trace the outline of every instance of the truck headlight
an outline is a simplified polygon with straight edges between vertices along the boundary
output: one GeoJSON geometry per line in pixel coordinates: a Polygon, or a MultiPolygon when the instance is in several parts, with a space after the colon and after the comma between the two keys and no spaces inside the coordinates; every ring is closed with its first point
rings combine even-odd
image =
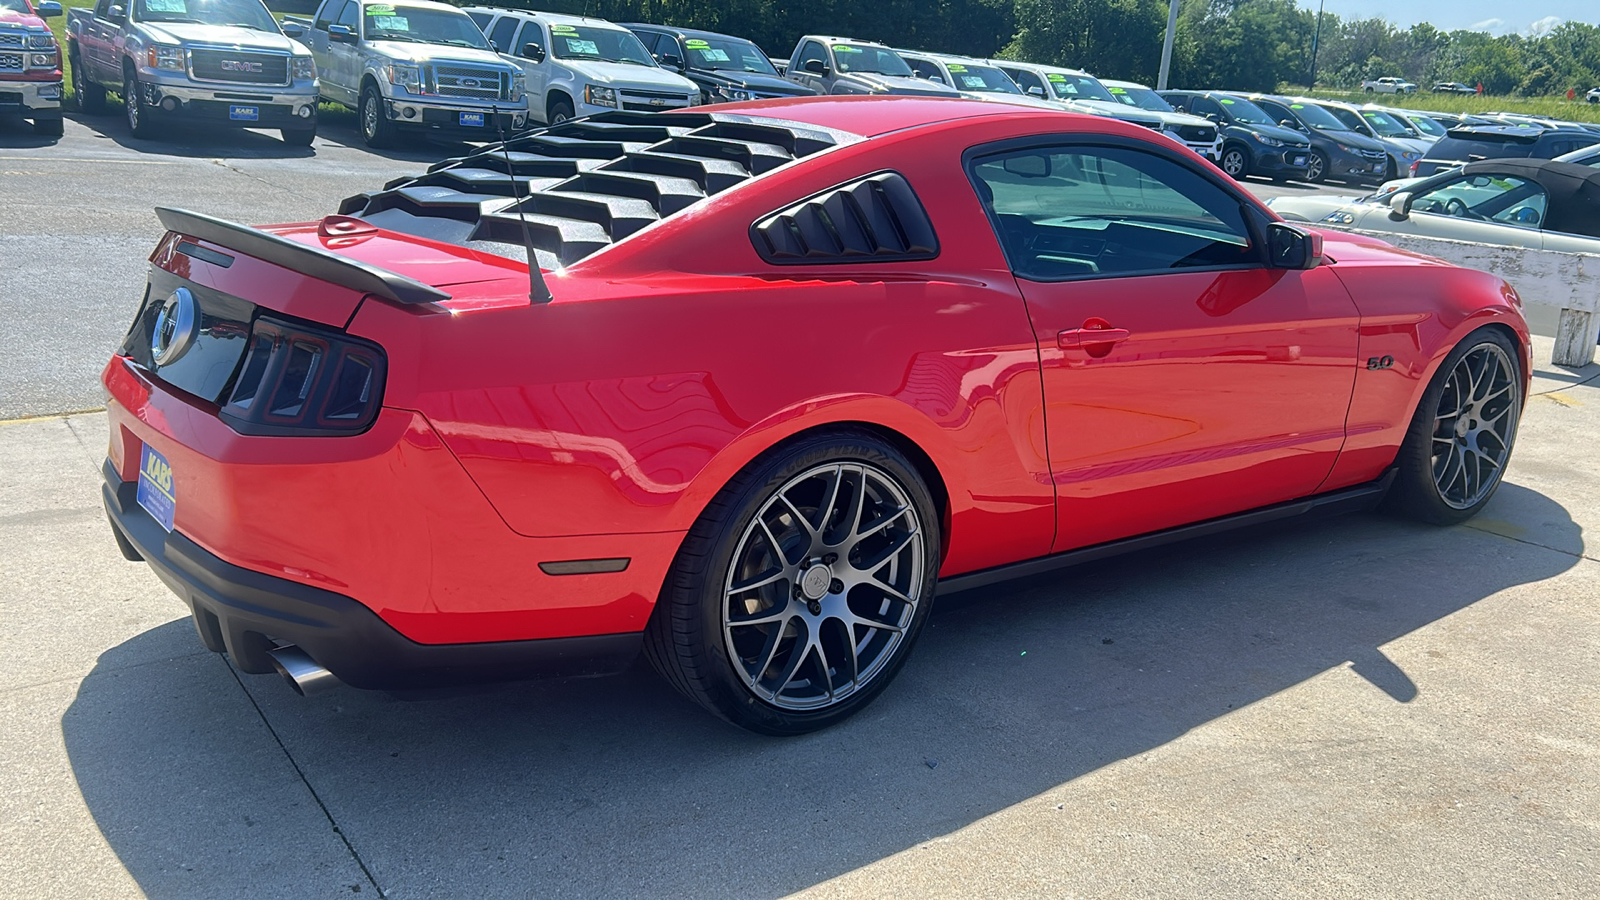
{"type": "Polygon", "coordinates": [[[153,44],[147,47],[146,56],[147,67],[153,69],[164,69],[178,71],[184,71],[184,56],[182,47],[153,44]]]}
{"type": "Polygon", "coordinates": [[[385,69],[386,75],[391,84],[405,88],[409,93],[421,94],[421,80],[419,67],[414,65],[390,64],[385,69]]]}
{"type": "Polygon", "coordinates": [[[53,35],[48,33],[30,35],[28,44],[29,50],[39,50],[52,51],[57,49],[55,39],[53,35]]]}
{"type": "Polygon", "coordinates": [[[292,58],[292,78],[298,80],[314,80],[317,76],[314,60],[311,56],[297,56],[292,58]]]}
{"type": "Polygon", "coordinates": [[[604,107],[617,108],[617,104],[615,91],[611,88],[589,85],[585,89],[585,102],[591,105],[604,107]]]}
{"type": "Polygon", "coordinates": [[[724,86],[720,86],[715,89],[717,98],[723,101],[734,102],[746,101],[752,99],[751,91],[724,86]]]}

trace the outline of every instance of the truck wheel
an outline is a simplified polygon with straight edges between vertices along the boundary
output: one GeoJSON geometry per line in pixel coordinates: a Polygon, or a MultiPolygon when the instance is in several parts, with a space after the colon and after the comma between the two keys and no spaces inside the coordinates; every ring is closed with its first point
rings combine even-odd
{"type": "Polygon", "coordinates": [[[304,129],[281,129],[281,137],[287,145],[304,147],[311,146],[316,135],[316,129],[313,127],[304,129]]]}
{"type": "Polygon", "coordinates": [[[358,113],[360,131],[364,142],[368,147],[379,148],[393,145],[395,136],[396,126],[389,121],[384,112],[382,99],[375,86],[369,84],[363,90],[360,101],[358,113]]]}
{"type": "Polygon", "coordinates": [[[154,129],[149,118],[149,112],[141,102],[139,84],[136,75],[130,72],[125,74],[123,93],[128,124],[131,133],[135,138],[150,139],[154,134],[154,129]]]}
{"type": "Polygon", "coordinates": [[[36,134],[47,137],[61,137],[64,133],[64,121],[60,116],[48,118],[37,118],[33,120],[33,128],[36,134]]]}
{"type": "Polygon", "coordinates": [[[80,55],[75,48],[70,52],[71,76],[72,85],[80,110],[90,114],[104,114],[106,103],[106,93],[103,87],[88,80],[85,76],[80,55]]]}
{"type": "Polygon", "coordinates": [[[562,100],[557,100],[551,106],[548,120],[550,125],[555,125],[573,119],[575,114],[572,105],[566,101],[562,100]]]}

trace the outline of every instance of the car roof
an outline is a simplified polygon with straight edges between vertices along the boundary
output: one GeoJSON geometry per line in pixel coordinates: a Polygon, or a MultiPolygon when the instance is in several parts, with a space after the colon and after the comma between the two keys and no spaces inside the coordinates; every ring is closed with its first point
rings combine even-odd
{"type": "MultiPolygon", "coordinates": [[[[475,6],[463,8],[463,11],[503,14],[529,20],[537,20],[552,24],[580,24],[592,27],[609,28],[620,30],[628,30],[623,26],[605,19],[532,10],[511,9],[498,7],[475,6]]],[[[408,3],[412,0],[400,0],[401,3],[408,3]]]]}
{"type": "Polygon", "coordinates": [[[1472,162],[1462,167],[1462,175],[1497,174],[1519,177],[1539,184],[1546,192],[1548,202],[1541,228],[1573,234],[1600,236],[1600,169],[1573,163],[1539,159],[1510,158],[1472,162]]]}
{"type": "Polygon", "coordinates": [[[1067,74],[1092,77],[1087,71],[1065,67],[1025,62],[1006,60],[982,60],[996,67],[1009,67],[1032,70],[1038,72],[1067,74]]]}
{"type": "Polygon", "coordinates": [[[736,40],[754,44],[749,39],[738,36],[705,30],[647,23],[616,23],[628,29],[648,29],[686,38],[695,37],[703,37],[736,40]]]}
{"type": "Polygon", "coordinates": [[[880,47],[893,50],[888,45],[875,41],[839,36],[817,35],[805,35],[799,40],[815,40],[830,44],[835,43],[846,43],[880,47]]]}
{"type": "Polygon", "coordinates": [[[1148,86],[1140,83],[1128,81],[1100,79],[1102,85],[1107,87],[1134,88],[1149,90],[1148,86]]]}
{"type": "Polygon", "coordinates": [[[417,8],[426,8],[457,11],[458,7],[445,3],[432,0],[357,0],[362,6],[377,4],[392,6],[401,6],[417,8]]]}

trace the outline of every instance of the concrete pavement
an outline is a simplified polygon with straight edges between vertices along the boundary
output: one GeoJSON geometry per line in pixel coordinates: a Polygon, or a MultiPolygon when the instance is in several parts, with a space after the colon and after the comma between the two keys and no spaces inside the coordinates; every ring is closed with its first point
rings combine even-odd
{"type": "Polygon", "coordinates": [[[965,594],[941,606],[900,680],[868,711],[834,730],[788,741],[756,737],[722,726],[641,669],[613,679],[522,684],[411,700],[346,689],[300,699],[271,676],[242,676],[200,646],[179,602],[142,566],[121,560],[97,504],[105,419],[98,413],[0,426],[0,789],[0,897],[646,897],[768,896],[1131,897],[1595,897],[1600,866],[1600,559],[1584,537],[1600,525],[1600,481],[1593,476],[1592,437],[1600,426],[1600,389],[1597,368],[1540,373],[1508,478],[1484,516],[1465,526],[1435,530],[1373,514],[1245,532],[965,594]]]}

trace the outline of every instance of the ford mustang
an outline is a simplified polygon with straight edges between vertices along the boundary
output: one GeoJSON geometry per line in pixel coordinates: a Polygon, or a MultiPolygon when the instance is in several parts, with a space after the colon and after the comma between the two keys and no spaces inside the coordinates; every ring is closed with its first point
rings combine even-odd
{"type": "Polygon", "coordinates": [[[1379,505],[1430,523],[1459,523],[1484,508],[1508,464],[1531,368],[1519,296],[1501,279],[1402,252],[1371,238],[1287,225],[1202,158],[1162,136],[1115,120],[958,99],[815,98],[757,101],[669,113],[611,112],[531,132],[352,198],[321,221],[253,229],[183,210],[157,210],[168,232],[151,255],[148,286],[132,329],[103,372],[111,426],[103,497],[122,553],[147,563],[188,605],[201,640],[246,673],[281,673],[301,692],[336,683],[389,689],[455,680],[616,672],[642,654],[685,695],[734,724],[773,735],[819,729],[863,709],[893,680],[942,594],[1228,527],[1379,505]]]}

